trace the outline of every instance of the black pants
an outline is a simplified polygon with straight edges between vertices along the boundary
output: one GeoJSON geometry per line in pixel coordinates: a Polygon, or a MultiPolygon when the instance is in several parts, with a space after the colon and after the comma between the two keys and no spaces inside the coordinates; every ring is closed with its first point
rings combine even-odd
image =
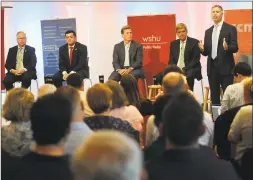
{"type": "Polygon", "coordinates": [[[193,91],[194,87],[194,77],[188,77],[187,80],[188,85],[191,91],[193,91]]]}
{"type": "Polygon", "coordinates": [[[211,92],[211,100],[213,105],[220,105],[220,87],[222,87],[223,93],[229,84],[230,86],[233,82],[233,76],[232,74],[226,75],[221,74],[219,68],[220,70],[219,64],[217,59],[213,59],[211,63],[211,68],[210,73],[208,76],[209,84],[211,92]]]}
{"type": "MultiPolygon", "coordinates": [[[[57,73],[53,75],[52,79],[53,83],[57,88],[62,86],[62,82],[66,80],[63,80],[63,76],[61,71],[58,71],[57,73]]],[[[83,79],[88,78],[89,78],[89,74],[87,72],[87,74],[82,71],[80,72],[75,72],[78,73],[83,79]]]]}
{"type": "Polygon", "coordinates": [[[13,88],[13,84],[18,81],[21,81],[23,89],[24,88],[26,88],[30,87],[31,83],[31,81],[34,77],[35,79],[36,73],[34,72],[29,72],[27,71],[22,74],[23,75],[17,76],[13,74],[8,72],[5,76],[4,80],[3,78],[3,83],[7,91],[13,88]]]}
{"type": "MultiPolygon", "coordinates": [[[[142,68],[140,69],[134,69],[133,72],[132,70],[130,74],[132,75],[137,79],[142,78],[144,77],[144,73],[142,68]]],[[[111,80],[118,81],[118,83],[121,79],[121,75],[117,72],[115,71],[113,71],[109,77],[108,79],[111,80]]]]}

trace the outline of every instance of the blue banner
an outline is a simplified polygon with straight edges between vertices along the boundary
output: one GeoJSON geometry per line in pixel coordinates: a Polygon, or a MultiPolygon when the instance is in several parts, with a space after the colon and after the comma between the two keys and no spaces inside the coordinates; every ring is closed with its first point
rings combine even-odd
{"type": "Polygon", "coordinates": [[[72,30],[76,31],[76,21],[75,17],[70,19],[61,19],[47,20],[43,20],[41,21],[42,41],[43,55],[44,73],[44,77],[52,77],[55,73],[59,71],[59,47],[65,44],[66,44],[65,36],[65,32],[68,30],[72,30]]]}

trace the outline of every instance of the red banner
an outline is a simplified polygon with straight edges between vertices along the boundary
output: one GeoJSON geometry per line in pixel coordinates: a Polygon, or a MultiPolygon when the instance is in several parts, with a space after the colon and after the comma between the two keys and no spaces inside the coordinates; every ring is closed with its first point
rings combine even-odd
{"type": "Polygon", "coordinates": [[[165,15],[158,15],[136,16],[128,16],[128,25],[132,26],[133,32],[133,39],[138,42],[140,42],[143,46],[144,59],[143,64],[145,74],[148,84],[152,84],[152,77],[158,73],[164,70],[168,63],[169,55],[170,42],[176,39],[176,21],[175,14],[169,14],[165,15]]]}
{"type": "Polygon", "coordinates": [[[4,52],[5,54],[4,47],[4,10],[5,9],[1,8],[1,90],[4,90],[5,88],[2,82],[3,78],[4,80],[5,73],[5,69],[4,64],[5,66],[5,61],[4,52]]]}
{"type": "Polygon", "coordinates": [[[237,28],[238,42],[239,50],[237,54],[236,53],[235,61],[237,62],[240,55],[241,54],[252,55],[252,9],[241,9],[236,10],[225,10],[224,17],[226,22],[233,25],[237,28]]]}

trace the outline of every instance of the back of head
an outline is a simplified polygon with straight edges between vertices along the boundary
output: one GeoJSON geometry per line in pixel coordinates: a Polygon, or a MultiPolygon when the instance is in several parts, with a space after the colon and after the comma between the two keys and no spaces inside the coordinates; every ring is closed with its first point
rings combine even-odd
{"type": "Polygon", "coordinates": [[[29,121],[30,119],[30,110],[34,102],[34,96],[29,90],[22,88],[14,88],[9,91],[8,92],[3,105],[3,116],[4,118],[13,122],[29,121]]]}
{"type": "Polygon", "coordinates": [[[123,75],[121,79],[120,83],[123,88],[125,92],[130,105],[134,105],[135,106],[139,109],[140,109],[140,97],[137,81],[132,75],[128,74],[124,75],[123,75]]]}
{"type": "Polygon", "coordinates": [[[73,156],[72,163],[72,168],[76,180],[84,180],[82,179],[91,180],[139,180],[141,175],[142,167],[142,157],[140,149],[138,144],[132,139],[128,137],[122,133],[117,131],[103,130],[95,133],[88,138],[76,151],[73,156]]]}
{"type": "Polygon", "coordinates": [[[235,76],[239,74],[241,74],[243,76],[250,76],[252,75],[252,71],[250,65],[244,62],[238,62],[235,66],[233,70],[234,77],[235,76]]]}
{"type": "Polygon", "coordinates": [[[177,65],[173,64],[170,64],[164,69],[163,74],[164,76],[169,73],[173,72],[177,72],[178,73],[183,74],[183,70],[182,72],[181,67],[180,69],[177,65]]]}
{"type": "Polygon", "coordinates": [[[128,101],[126,95],[122,86],[117,82],[112,80],[108,80],[105,84],[110,88],[113,93],[112,100],[112,105],[111,109],[113,109],[120,108],[120,107],[128,105],[128,101]]]}
{"type": "Polygon", "coordinates": [[[91,109],[95,114],[99,114],[104,112],[108,110],[111,106],[112,100],[112,92],[108,86],[104,84],[100,83],[96,84],[90,88],[89,88],[87,92],[86,97],[88,104],[91,109]]]}
{"type": "Polygon", "coordinates": [[[71,104],[67,98],[59,94],[50,94],[42,97],[37,100],[34,104],[31,110],[31,126],[33,133],[33,137],[37,145],[43,146],[44,145],[55,145],[65,138],[69,131],[69,128],[72,115],[71,104]]]}
{"type": "Polygon", "coordinates": [[[163,110],[167,103],[171,98],[173,96],[169,95],[163,95],[165,96],[161,96],[157,99],[156,100],[153,105],[153,113],[155,117],[155,118],[154,122],[157,127],[159,127],[160,123],[162,123],[162,114],[163,110]]]}
{"type": "Polygon", "coordinates": [[[173,145],[179,147],[183,147],[192,145],[197,142],[198,138],[203,134],[203,131],[201,130],[203,118],[203,113],[200,106],[196,100],[189,93],[185,92],[175,96],[173,96],[167,104],[163,111],[163,115],[162,117],[164,125],[164,135],[169,141],[173,145]]]}
{"type": "Polygon", "coordinates": [[[73,87],[69,86],[63,86],[59,88],[58,88],[56,92],[54,93],[59,94],[67,98],[71,104],[72,106],[72,110],[74,111],[77,107],[78,105],[79,107],[81,103],[82,105],[82,103],[79,92],[78,91],[78,90],[73,87]]]}
{"type": "Polygon", "coordinates": [[[244,96],[245,104],[252,103],[253,99],[253,82],[252,77],[250,77],[246,78],[243,82],[244,96]]]}
{"type": "Polygon", "coordinates": [[[175,72],[171,72],[171,73],[166,74],[163,79],[163,82],[164,94],[169,95],[175,95],[179,93],[185,92],[186,91],[185,82],[183,76],[179,73],[175,72]]]}
{"type": "Polygon", "coordinates": [[[38,97],[39,98],[45,95],[54,93],[57,89],[53,84],[43,84],[38,90],[37,98],[38,97]]]}
{"type": "Polygon", "coordinates": [[[77,73],[72,73],[74,74],[70,74],[67,79],[67,81],[66,79],[67,85],[71,86],[75,88],[80,89],[83,85],[83,80],[79,74],[77,73]]]}

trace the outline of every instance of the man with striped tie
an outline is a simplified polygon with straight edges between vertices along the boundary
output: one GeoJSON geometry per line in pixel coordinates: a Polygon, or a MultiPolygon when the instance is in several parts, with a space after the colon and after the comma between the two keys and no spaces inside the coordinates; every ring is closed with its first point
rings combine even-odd
{"type": "Polygon", "coordinates": [[[13,88],[13,84],[17,81],[21,81],[22,83],[22,87],[24,88],[28,88],[31,84],[31,80],[36,77],[36,66],[37,60],[35,52],[35,48],[34,48],[30,46],[26,45],[26,35],[23,31],[18,31],[16,35],[18,45],[11,48],[9,50],[6,61],[5,66],[8,72],[7,72],[3,81],[3,83],[7,91],[13,88]]]}
{"type": "Polygon", "coordinates": [[[175,64],[183,70],[187,79],[187,82],[189,87],[193,92],[194,84],[194,80],[197,79],[199,80],[202,79],[201,69],[200,58],[200,51],[198,47],[198,40],[187,36],[188,31],[186,25],[182,23],[178,23],[176,27],[176,32],[179,39],[172,41],[170,45],[170,49],[169,64],[175,64]]]}

